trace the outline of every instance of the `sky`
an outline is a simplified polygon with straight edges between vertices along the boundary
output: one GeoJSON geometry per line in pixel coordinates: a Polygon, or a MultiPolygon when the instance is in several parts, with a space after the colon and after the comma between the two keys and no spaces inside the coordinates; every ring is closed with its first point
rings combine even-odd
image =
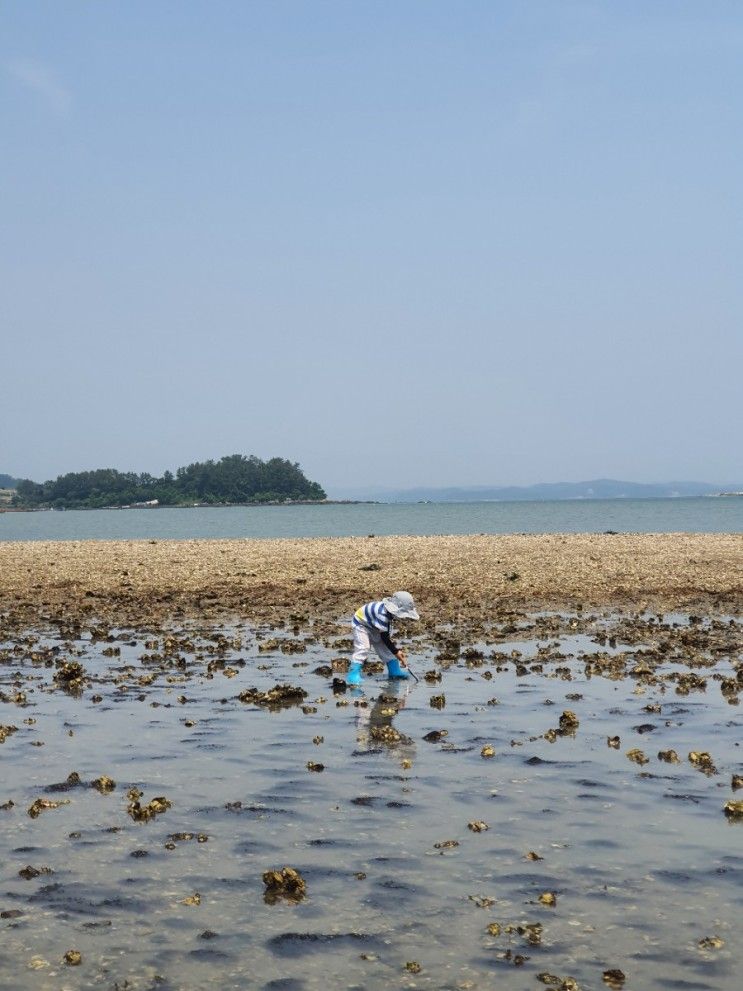
{"type": "Polygon", "coordinates": [[[330,492],[369,486],[497,485],[590,479],[741,481],[741,369],[743,365],[743,8],[734,0],[558,0],[107,0],[0,0],[0,471],[41,481],[65,472],[105,467],[154,473],[231,453],[290,458],[330,492]]]}

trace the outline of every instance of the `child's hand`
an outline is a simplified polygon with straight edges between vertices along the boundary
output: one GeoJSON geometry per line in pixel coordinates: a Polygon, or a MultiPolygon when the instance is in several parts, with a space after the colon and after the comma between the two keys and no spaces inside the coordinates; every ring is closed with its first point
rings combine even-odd
{"type": "Polygon", "coordinates": [[[400,648],[398,651],[396,655],[395,655],[401,664],[406,668],[406,655],[404,649],[400,648]]]}

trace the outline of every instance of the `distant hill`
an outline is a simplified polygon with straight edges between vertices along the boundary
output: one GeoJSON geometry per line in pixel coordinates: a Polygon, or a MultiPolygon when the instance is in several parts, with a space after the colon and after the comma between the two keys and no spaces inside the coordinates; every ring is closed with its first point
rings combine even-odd
{"type": "Polygon", "coordinates": [[[481,486],[437,488],[423,487],[402,490],[382,489],[358,491],[353,494],[332,492],[333,497],[366,498],[392,502],[422,502],[536,501],[580,499],[621,499],[686,497],[715,495],[723,491],[738,490],[742,487],[738,484],[717,484],[702,482],[679,481],[662,483],[640,483],[606,479],[569,483],[542,483],[526,486],[481,486]]]}
{"type": "Polygon", "coordinates": [[[0,473],[0,489],[15,489],[19,480],[14,478],[8,474],[4,474],[0,473]]]}

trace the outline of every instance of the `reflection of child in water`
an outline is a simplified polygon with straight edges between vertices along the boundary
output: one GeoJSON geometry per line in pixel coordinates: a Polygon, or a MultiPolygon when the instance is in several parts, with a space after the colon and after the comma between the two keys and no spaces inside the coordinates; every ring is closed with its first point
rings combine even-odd
{"type": "Polygon", "coordinates": [[[398,731],[393,725],[393,721],[398,712],[405,707],[410,690],[409,682],[399,681],[378,697],[371,708],[365,707],[358,707],[356,720],[357,744],[367,750],[382,748],[388,753],[400,759],[403,766],[409,766],[415,754],[415,746],[412,740],[398,731]]]}
{"type": "Polygon", "coordinates": [[[399,591],[382,600],[368,603],[357,610],[352,620],[354,650],[347,678],[348,685],[359,685],[362,681],[361,673],[363,663],[367,658],[372,647],[383,662],[387,663],[388,677],[404,679],[408,678],[405,652],[391,640],[391,625],[393,619],[403,619],[419,620],[419,616],[412,596],[407,591],[399,591]]]}

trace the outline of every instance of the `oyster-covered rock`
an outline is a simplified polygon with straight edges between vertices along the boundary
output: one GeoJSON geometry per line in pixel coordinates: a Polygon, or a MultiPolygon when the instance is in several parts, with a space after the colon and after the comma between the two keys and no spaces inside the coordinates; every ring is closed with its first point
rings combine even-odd
{"type": "Polygon", "coordinates": [[[723,808],[724,814],[729,818],[735,820],[739,820],[743,819],[743,801],[734,801],[732,800],[727,802],[723,808]]]}
{"type": "Polygon", "coordinates": [[[667,763],[678,764],[680,763],[680,759],[676,751],[672,749],[658,751],[657,755],[658,759],[667,763]]]}
{"type": "Polygon", "coordinates": [[[697,944],[700,949],[705,950],[716,950],[721,948],[725,945],[725,941],[721,938],[715,935],[702,938],[697,944]]]}
{"type": "Polygon", "coordinates": [[[268,904],[273,904],[279,899],[284,899],[291,902],[300,902],[306,895],[306,882],[297,869],[285,865],[281,870],[269,870],[263,873],[262,878],[265,886],[264,899],[268,904]]]}
{"type": "Polygon", "coordinates": [[[54,809],[66,804],[70,804],[70,800],[53,801],[39,798],[33,802],[27,811],[29,816],[32,818],[36,818],[44,811],[54,809]]]}
{"type": "Polygon", "coordinates": [[[699,770],[709,776],[715,775],[718,773],[711,756],[708,752],[703,752],[691,751],[688,755],[689,762],[699,770]]]}
{"type": "Polygon", "coordinates": [[[602,974],[602,981],[613,991],[620,991],[623,986],[626,979],[626,976],[622,970],[615,968],[605,970],[602,974]]]}
{"type": "Polygon", "coordinates": [[[575,732],[579,726],[579,721],[575,713],[570,710],[564,710],[559,719],[559,727],[562,732],[575,732]]]}
{"type": "Polygon", "coordinates": [[[75,693],[81,690],[85,682],[86,676],[86,672],[82,664],[76,661],[64,661],[58,662],[58,667],[53,677],[53,679],[57,686],[67,691],[75,693]]]}
{"type": "Polygon", "coordinates": [[[98,778],[93,780],[91,783],[91,787],[103,794],[111,793],[110,792],[116,789],[116,782],[112,779],[104,775],[103,775],[98,778]]]}
{"type": "Polygon", "coordinates": [[[262,692],[254,688],[248,689],[239,694],[238,698],[241,702],[269,708],[279,708],[287,706],[301,705],[308,694],[302,687],[285,684],[276,684],[272,689],[262,692]]]}
{"type": "Polygon", "coordinates": [[[128,795],[130,801],[127,807],[127,813],[133,820],[139,822],[148,821],[158,815],[163,813],[172,806],[172,802],[163,796],[159,796],[152,799],[148,804],[143,806],[140,801],[142,794],[138,789],[131,789],[128,795]]]}
{"type": "Polygon", "coordinates": [[[18,731],[18,727],[13,725],[0,725],[0,744],[4,743],[8,736],[18,731]]]}
{"type": "Polygon", "coordinates": [[[626,752],[626,757],[631,761],[640,765],[644,765],[649,763],[649,759],[641,749],[637,748],[634,748],[626,752]]]}

